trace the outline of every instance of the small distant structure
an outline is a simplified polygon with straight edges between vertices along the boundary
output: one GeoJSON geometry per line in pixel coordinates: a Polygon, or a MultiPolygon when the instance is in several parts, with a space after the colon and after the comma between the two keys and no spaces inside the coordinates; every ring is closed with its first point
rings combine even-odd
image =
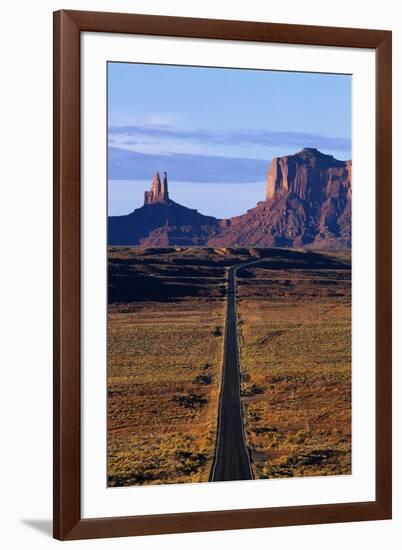
{"type": "Polygon", "coordinates": [[[164,170],[162,182],[158,171],[153,177],[151,190],[144,193],[144,205],[159,203],[167,203],[171,200],[169,198],[167,172],[164,170]]]}

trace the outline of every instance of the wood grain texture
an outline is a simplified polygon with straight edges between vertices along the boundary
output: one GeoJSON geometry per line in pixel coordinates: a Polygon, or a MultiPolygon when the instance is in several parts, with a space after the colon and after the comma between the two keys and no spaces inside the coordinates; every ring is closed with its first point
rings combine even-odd
{"type": "Polygon", "coordinates": [[[81,518],[80,509],[80,80],[80,63],[79,30],[66,14],[58,13],[54,16],[54,152],[54,537],[64,539],[81,518]]]}
{"type": "Polygon", "coordinates": [[[376,47],[376,500],[391,518],[392,510],[392,38],[391,33],[376,47]]]}
{"type": "Polygon", "coordinates": [[[391,117],[391,32],[387,31],[219,20],[62,10],[54,14],[54,536],[60,540],[188,532],[385,519],[391,518],[392,491],[391,434],[391,223],[392,134],[391,117]],[[212,39],[368,48],[376,49],[376,393],[376,502],[369,502],[244,510],[90,519],[81,519],[80,497],[81,491],[80,455],[80,156],[80,34],[84,31],[184,37],[212,39]]]}
{"type": "Polygon", "coordinates": [[[130,14],[107,12],[94,12],[67,10],[66,12],[82,31],[170,36],[194,38],[203,38],[223,40],[236,40],[296,44],[375,48],[387,36],[388,31],[347,28],[298,25],[247,21],[225,20],[130,14]]]}

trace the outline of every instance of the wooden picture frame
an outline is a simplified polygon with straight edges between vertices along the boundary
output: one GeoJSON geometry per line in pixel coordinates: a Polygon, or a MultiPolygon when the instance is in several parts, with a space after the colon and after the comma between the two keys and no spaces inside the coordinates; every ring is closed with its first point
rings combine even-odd
{"type": "Polygon", "coordinates": [[[391,519],[392,500],[391,473],[391,259],[391,60],[392,36],[390,31],[324,27],[253,22],[62,10],[54,13],[54,537],[61,540],[220,530],[355,521],[391,519]],[[80,36],[83,31],[211,39],[375,49],[376,67],[376,357],[376,501],[332,504],[123,517],[82,519],[80,497],[81,490],[80,451],[81,426],[80,387],[80,253],[80,36]]]}

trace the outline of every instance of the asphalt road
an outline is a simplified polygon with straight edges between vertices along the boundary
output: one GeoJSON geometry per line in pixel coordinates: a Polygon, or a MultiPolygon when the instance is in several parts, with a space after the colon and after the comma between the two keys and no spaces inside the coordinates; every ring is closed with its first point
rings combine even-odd
{"type": "Polygon", "coordinates": [[[240,268],[255,262],[248,262],[228,269],[227,303],[226,322],[224,340],[224,354],[222,387],[220,399],[218,425],[218,432],[215,459],[211,472],[210,481],[250,480],[253,478],[249,455],[245,444],[240,396],[240,376],[237,331],[236,296],[236,270],[240,268]]]}

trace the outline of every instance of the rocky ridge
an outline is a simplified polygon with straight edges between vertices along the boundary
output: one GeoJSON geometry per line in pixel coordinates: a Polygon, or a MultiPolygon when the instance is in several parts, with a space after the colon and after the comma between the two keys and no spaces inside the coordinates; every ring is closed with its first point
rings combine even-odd
{"type": "Polygon", "coordinates": [[[145,192],[144,206],[125,216],[109,217],[109,244],[156,246],[177,245],[246,246],[275,247],[349,248],[351,244],[351,227],[352,161],[340,161],[313,148],[306,148],[295,154],[273,159],[267,173],[265,199],[241,216],[220,220],[180,205],[169,199],[167,173],[160,181],[159,172],[154,176],[151,190],[145,192]]]}

